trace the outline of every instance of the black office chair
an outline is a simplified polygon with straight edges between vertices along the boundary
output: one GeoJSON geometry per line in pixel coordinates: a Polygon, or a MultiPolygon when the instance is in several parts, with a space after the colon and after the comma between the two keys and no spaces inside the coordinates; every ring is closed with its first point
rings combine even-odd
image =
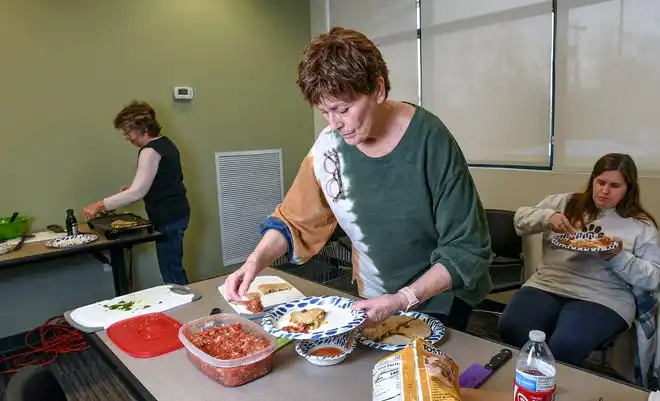
{"type": "Polygon", "coordinates": [[[6,401],[68,401],[67,397],[58,380],[47,367],[33,366],[29,365],[22,368],[12,376],[7,386],[6,393],[6,401]]]}
{"type": "MultiPolygon", "coordinates": [[[[513,220],[514,212],[508,210],[486,209],[486,213],[491,239],[491,258],[490,273],[493,286],[491,290],[491,294],[504,292],[519,289],[524,284],[524,256],[522,252],[522,238],[516,234],[513,220]]],[[[492,314],[499,317],[506,306],[498,302],[486,299],[473,308],[473,312],[492,314]]]]}
{"type": "MultiPolygon", "coordinates": [[[[342,268],[346,270],[352,270],[352,245],[350,240],[341,227],[337,227],[327,242],[317,255],[310,260],[310,262],[318,262],[328,264],[334,268],[342,268]]],[[[297,267],[289,265],[285,256],[277,259],[271,266],[284,271],[297,267]]]]}
{"type": "Polygon", "coordinates": [[[296,265],[288,263],[285,258],[281,258],[271,265],[273,267],[286,272],[351,294],[358,295],[356,284],[352,281],[352,244],[341,227],[337,226],[337,228],[323,248],[312,258],[304,264],[300,265],[296,265]]]}
{"type": "Polygon", "coordinates": [[[352,268],[352,245],[350,240],[347,235],[340,226],[337,226],[331,237],[320,253],[320,255],[325,256],[331,265],[335,267],[339,267],[352,268]]]}
{"type": "Polygon", "coordinates": [[[601,344],[601,345],[594,350],[595,352],[599,352],[601,356],[600,361],[599,370],[600,368],[600,373],[605,373],[607,365],[607,353],[614,345],[617,339],[628,330],[626,329],[612,336],[601,344]]]}
{"type": "Polygon", "coordinates": [[[509,210],[487,209],[486,213],[490,230],[492,257],[490,270],[493,287],[491,293],[497,293],[518,289],[524,284],[524,259],[522,238],[516,234],[513,220],[514,212],[509,210]]]}

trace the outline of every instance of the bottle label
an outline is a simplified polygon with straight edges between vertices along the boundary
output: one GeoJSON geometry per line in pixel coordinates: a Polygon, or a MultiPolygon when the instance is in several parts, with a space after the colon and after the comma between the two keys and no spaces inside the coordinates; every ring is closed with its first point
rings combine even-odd
{"type": "Polygon", "coordinates": [[[517,368],[515,378],[517,386],[524,388],[533,392],[547,392],[555,388],[555,376],[547,376],[537,370],[527,370],[523,371],[517,368]]]}
{"type": "Polygon", "coordinates": [[[514,401],[555,401],[555,389],[554,387],[549,391],[544,392],[532,391],[522,387],[517,384],[514,387],[514,401]]]}

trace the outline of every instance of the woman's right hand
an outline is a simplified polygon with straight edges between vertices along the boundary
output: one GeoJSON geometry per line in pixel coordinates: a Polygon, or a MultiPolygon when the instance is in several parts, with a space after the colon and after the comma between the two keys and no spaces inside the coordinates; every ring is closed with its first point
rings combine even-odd
{"type": "Polygon", "coordinates": [[[547,223],[548,227],[551,230],[556,233],[565,234],[563,233],[572,234],[576,232],[575,227],[571,223],[567,217],[562,213],[556,212],[549,218],[547,223]]]}
{"type": "Polygon", "coordinates": [[[241,301],[247,292],[250,285],[254,280],[258,272],[261,270],[255,262],[247,261],[237,270],[228,276],[225,282],[225,291],[230,301],[241,301]]]}

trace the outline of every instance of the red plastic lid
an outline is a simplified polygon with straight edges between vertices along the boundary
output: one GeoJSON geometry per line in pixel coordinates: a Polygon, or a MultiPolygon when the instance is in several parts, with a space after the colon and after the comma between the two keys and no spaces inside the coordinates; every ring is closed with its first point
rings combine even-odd
{"type": "Polygon", "coordinates": [[[149,358],[158,356],[178,349],[183,346],[178,338],[178,332],[182,324],[170,317],[162,313],[152,313],[124,320],[113,324],[107,330],[107,335],[121,350],[130,355],[137,358],[149,358]]]}

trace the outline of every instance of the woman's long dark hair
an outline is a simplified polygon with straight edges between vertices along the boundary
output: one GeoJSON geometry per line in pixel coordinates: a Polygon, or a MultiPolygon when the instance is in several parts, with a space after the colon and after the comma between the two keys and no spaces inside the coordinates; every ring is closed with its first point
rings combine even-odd
{"type": "Polygon", "coordinates": [[[593,183],[596,178],[603,173],[609,171],[619,171],[623,177],[627,185],[627,190],[624,196],[616,206],[616,212],[622,217],[626,218],[631,217],[640,220],[646,221],[658,227],[656,221],[651,214],[642,207],[640,200],[640,193],[637,168],[632,158],[628,154],[612,153],[603,156],[596,162],[585,189],[582,193],[577,193],[572,195],[568,202],[564,213],[574,226],[581,227],[598,217],[599,211],[593,199],[593,183]]]}

